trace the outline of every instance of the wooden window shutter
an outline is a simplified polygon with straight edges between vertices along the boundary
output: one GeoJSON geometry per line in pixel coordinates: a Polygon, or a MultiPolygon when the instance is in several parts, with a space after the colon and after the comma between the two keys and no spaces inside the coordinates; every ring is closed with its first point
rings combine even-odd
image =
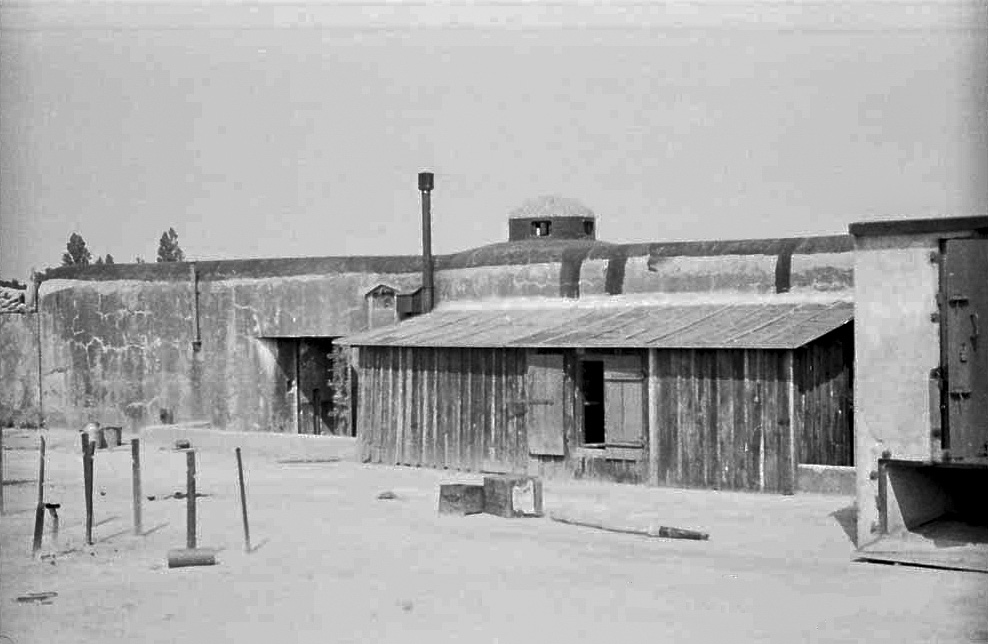
{"type": "Polygon", "coordinates": [[[537,354],[533,352],[528,355],[527,388],[527,397],[524,401],[529,453],[535,455],[550,455],[561,456],[565,455],[564,423],[563,419],[564,387],[563,356],[556,354],[537,354]]]}
{"type": "Polygon", "coordinates": [[[639,445],[643,444],[645,420],[644,393],[645,380],[642,362],[640,356],[608,356],[604,363],[605,412],[605,440],[608,445],[639,445]]]}

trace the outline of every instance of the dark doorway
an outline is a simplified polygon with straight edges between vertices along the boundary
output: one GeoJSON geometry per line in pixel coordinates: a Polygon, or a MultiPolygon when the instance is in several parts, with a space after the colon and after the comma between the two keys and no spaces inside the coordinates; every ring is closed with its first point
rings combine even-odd
{"type": "Polygon", "coordinates": [[[333,359],[333,344],[331,339],[321,338],[300,338],[297,345],[298,349],[298,432],[305,434],[334,434],[333,359]]]}
{"type": "Polygon", "coordinates": [[[583,444],[588,445],[601,445],[605,444],[604,385],[604,361],[583,361],[581,372],[584,411],[583,444]]]}

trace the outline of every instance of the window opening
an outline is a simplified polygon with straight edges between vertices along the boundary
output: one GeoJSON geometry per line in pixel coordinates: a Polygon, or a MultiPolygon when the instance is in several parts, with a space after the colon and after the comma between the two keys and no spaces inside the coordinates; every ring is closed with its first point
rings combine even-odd
{"type": "Polygon", "coordinates": [[[594,445],[601,446],[605,443],[604,384],[604,361],[582,361],[582,384],[584,413],[583,432],[583,441],[585,445],[594,445]]]}
{"type": "Polygon", "coordinates": [[[532,236],[537,237],[546,237],[550,235],[551,229],[551,222],[546,220],[540,220],[538,221],[533,221],[531,225],[532,229],[532,236]]]}

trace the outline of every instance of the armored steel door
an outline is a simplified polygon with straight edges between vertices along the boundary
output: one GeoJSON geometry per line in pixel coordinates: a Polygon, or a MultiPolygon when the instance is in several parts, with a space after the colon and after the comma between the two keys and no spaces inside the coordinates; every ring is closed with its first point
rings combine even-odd
{"type": "Polygon", "coordinates": [[[944,445],[952,458],[968,458],[988,455],[988,327],[985,336],[981,334],[983,325],[988,325],[988,240],[947,240],[946,245],[943,295],[944,299],[945,345],[947,375],[947,430],[944,445]]]}

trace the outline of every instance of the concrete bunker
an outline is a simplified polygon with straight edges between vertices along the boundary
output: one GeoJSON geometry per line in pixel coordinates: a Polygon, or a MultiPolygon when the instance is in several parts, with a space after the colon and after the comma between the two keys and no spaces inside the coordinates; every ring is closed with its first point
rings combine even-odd
{"type": "Polygon", "coordinates": [[[855,265],[856,367],[855,426],[858,512],[858,545],[864,558],[988,570],[988,517],[983,500],[988,481],[988,340],[981,338],[982,320],[988,320],[988,217],[962,218],[861,223],[850,226],[856,242],[855,265]]]}

